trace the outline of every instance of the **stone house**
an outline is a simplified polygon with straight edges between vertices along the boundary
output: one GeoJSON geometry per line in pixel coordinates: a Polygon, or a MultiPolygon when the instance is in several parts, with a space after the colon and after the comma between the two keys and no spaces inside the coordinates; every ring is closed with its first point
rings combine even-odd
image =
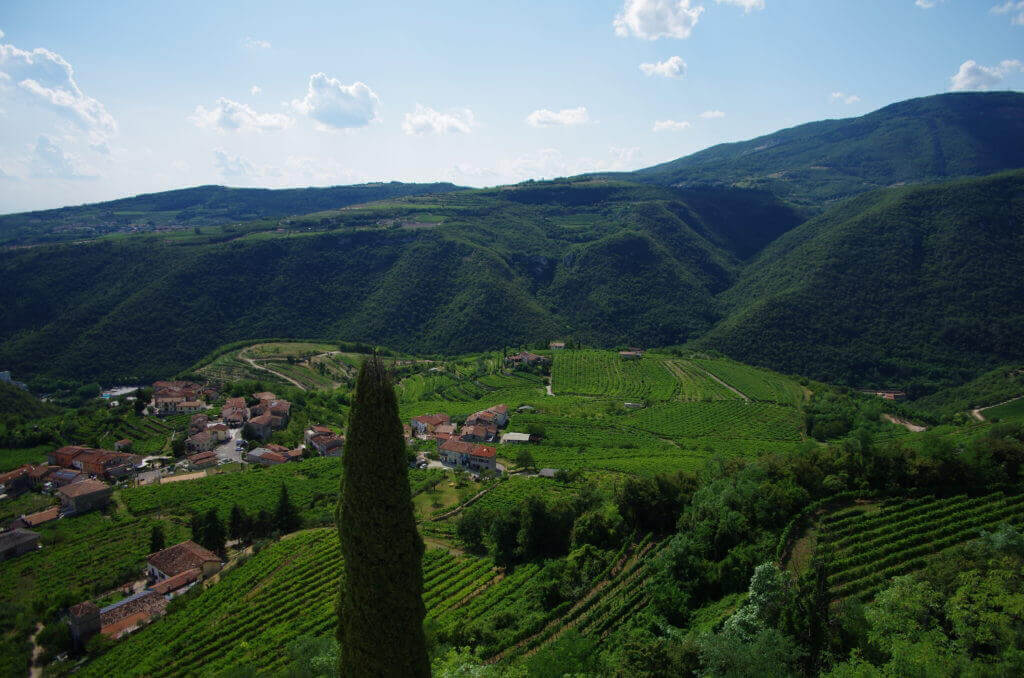
{"type": "Polygon", "coordinates": [[[64,512],[70,514],[78,514],[83,513],[106,506],[109,502],[112,491],[111,487],[97,480],[86,479],[61,487],[57,492],[64,512]]]}
{"type": "Polygon", "coordinates": [[[40,535],[27,529],[17,528],[0,533],[0,561],[14,558],[37,549],[39,545],[40,535]]]}

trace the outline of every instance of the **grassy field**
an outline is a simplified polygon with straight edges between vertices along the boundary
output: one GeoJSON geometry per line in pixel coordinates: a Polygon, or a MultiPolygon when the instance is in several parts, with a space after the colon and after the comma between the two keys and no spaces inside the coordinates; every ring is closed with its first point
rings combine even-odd
{"type": "Polygon", "coordinates": [[[988,419],[997,419],[1001,421],[1015,421],[1019,422],[1024,421],[1024,396],[1015,400],[993,407],[982,410],[982,414],[988,419]]]}
{"type": "Polygon", "coordinates": [[[671,399],[679,387],[677,378],[660,359],[647,355],[639,360],[624,360],[614,352],[585,350],[568,350],[555,353],[552,369],[552,389],[558,395],[581,395],[659,401],[671,399]]]}

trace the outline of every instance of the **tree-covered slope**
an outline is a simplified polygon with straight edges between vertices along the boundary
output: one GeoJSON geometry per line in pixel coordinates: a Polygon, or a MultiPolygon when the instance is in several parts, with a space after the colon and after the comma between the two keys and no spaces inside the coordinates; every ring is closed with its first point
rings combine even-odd
{"type": "Polygon", "coordinates": [[[975,93],[944,94],[895,103],[861,117],[813,122],[746,141],[718,145],[685,157],[632,173],[632,179],[667,185],[684,186],[714,184],[765,189],[796,204],[817,207],[866,191],[897,184],[994,173],[1001,170],[1024,167],[1024,93],[1009,92],[975,93]]]}
{"type": "Polygon", "coordinates": [[[819,378],[857,384],[919,385],[963,382],[983,369],[1024,358],[1024,321],[1022,263],[1024,259],[1024,170],[929,186],[880,190],[852,200],[792,230],[763,251],[734,286],[719,298],[731,314],[696,344],[717,349],[737,359],[819,378]]]}
{"type": "MultiPolygon", "coordinates": [[[[529,183],[519,187],[421,197],[375,206],[332,211],[286,220],[284,229],[232,231],[214,228],[170,238],[158,234],[11,250],[0,260],[0,275],[8,282],[9,303],[0,308],[0,363],[26,375],[50,374],[105,381],[148,378],[175,373],[223,343],[251,338],[289,336],[374,342],[409,351],[457,353],[575,336],[602,345],[632,342],[648,345],[684,342],[706,331],[719,318],[713,296],[733,283],[741,265],[737,256],[722,245],[745,226],[742,208],[725,213],[691,207],[674,189],[603,181],[529,183]]],[[[768,209],[763,195],[752,202],[773,215],[769,229],[793,226],[799,217],[782,207],[768,209]]]]}
{"type": "Polygon", "coordinates": [[[27,419],[44,417],[59,412],[58,408],[54,406],[39,400],[30,393],[9,383],[0,382],[0,419],[9,416],[18,416],[27,419]]]}
{"type": "Polygon", "coordinates": [[[142,195],[100,203],[0,216],[0,242],[32,242],[55,241],[92,236],[132,227],[139,228],[178,226],[192,227],[308,213],[350,205],[405,196],[451,192],[463,189],[449,183],[414,184],[391,182],[317,188],[281,189],[235,188],[211,185],[142,195]]]}

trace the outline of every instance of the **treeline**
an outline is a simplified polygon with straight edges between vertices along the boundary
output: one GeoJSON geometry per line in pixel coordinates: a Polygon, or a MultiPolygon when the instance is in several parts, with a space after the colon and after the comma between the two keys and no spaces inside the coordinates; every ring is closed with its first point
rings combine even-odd
{"type": "Polygon", "coordinates": [[[302,517],[289,496],[287,486],[282,483],[275,508],[273,512],[262,509],[254,513],[249,513],[237,504],[233,504],[227,523],[222,522],[215,508],[210,509],[203,515],[193,514],[190,519],[190,530],[192,540],[224,558],[228,539],[247,543],[291,533],[302,527],[302,517]]]}

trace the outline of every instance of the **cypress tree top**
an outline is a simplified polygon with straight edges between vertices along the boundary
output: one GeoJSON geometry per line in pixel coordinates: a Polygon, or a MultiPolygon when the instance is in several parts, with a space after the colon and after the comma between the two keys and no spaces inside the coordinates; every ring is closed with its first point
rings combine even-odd
{"type": "Polygon", "coordinates": [[[343,469],[338,514],[338,525],[344,571],[339,599],[340,672],[342,676],[430,676],[423,625],[426,610],[422,601],[422,567],[423,543],[416,528],[411,495],[407,475],[406,447],[395,395],[387,370],[376,354],[364,362],[358,376],[342,460],[343,469]]]}

